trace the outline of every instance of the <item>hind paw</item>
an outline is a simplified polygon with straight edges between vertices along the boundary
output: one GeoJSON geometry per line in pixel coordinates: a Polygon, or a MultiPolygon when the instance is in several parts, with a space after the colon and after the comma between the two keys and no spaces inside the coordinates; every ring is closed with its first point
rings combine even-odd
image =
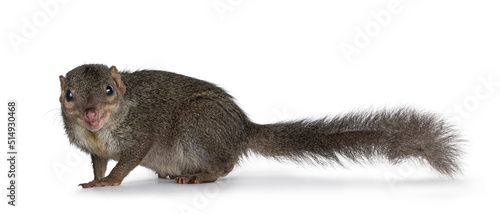
{"type": "Polygon", "coordinates": [[[198,184],[212,182],[216,181],[219,177],[219,175],[217,174],[205,173],[202,173],[198,174],[182,176],[179,176],[175,177],[175,182],[179,184],[193,184],[191,183],[198,184]]]}
{"type": "Polygon", "coordinates": [[[179,177],[175,177],[175,182],[179,184],[189,184],[191,183],[198,184],[202,183],[201,179],[199,177],[195,176],[177,176],[179,177]]]}

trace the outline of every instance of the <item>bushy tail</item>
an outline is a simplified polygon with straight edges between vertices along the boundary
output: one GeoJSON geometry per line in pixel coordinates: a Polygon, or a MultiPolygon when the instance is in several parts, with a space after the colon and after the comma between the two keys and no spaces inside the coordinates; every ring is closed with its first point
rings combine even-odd
{"type": "Polygon", "coordinates": [[[341,157],[354,162],[369,161],[379,158],[385,158],[393,163],[398,163],[403,160],[413,158],[426,160],[435,170],[443,174],[451,176],[460,171],[459,159],[462,153],[459,143],[462,142],[456,130],[436,115],[405,108],[396,110],[384,110],[369,112],[350,113],[332,118],[313,121],[306,120],[263,125],[252,124],[249,130],[249,145],[251,150],[258,154],[280,160],[285,159],[298,162],[304,162],[316,164],[327,164],[336,163],[342,165],[341,157]]]}

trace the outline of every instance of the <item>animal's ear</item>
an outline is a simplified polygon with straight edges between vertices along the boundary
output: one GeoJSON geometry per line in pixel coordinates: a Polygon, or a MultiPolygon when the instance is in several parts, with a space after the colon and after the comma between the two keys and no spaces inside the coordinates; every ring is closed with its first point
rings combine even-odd
{"type": "Polygon", "coordinates": [[[118,72],[117,68],[114,66],[112,66],[109,70],[111,75],[115,82],[119,92],[123,95],[124,95],[126,91],[126,87],[122,81],[121,78],[120,74],[118,72]]]}
{"type": "Polygon", "coordinates": [[[61,94],[59,100],[62,103],[64,99],[65,89],[65,80],[64,76],[61,75],[59,76],[61,88],[61,94]]]}

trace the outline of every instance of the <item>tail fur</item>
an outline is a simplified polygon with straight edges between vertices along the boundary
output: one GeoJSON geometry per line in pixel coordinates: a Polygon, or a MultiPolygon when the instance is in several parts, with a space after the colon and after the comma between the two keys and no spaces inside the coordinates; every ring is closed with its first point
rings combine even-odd
{"type": "Polygon", "coordinates": [[[463,142],[455,129],[435,114],[425,113],[407,108],[402,108],[395,110],[384,110],[369,112],[350,113],[332,118],[312,121],[305,120],[264,125],[252,124],[249,131],[249,145],[251,150],[258,154],[280,160],[289,160],[301,163],[304,162],[322,165],[336,163],[342,166],[341,157],[354,162],[371,161],[382,157],[393,163],[398,163],[404,160],[414,158],[427,161],[433,168],[440,173],[451,176],[457,173],[461,172],[459,160],[461,156],[460,142],[463,142]]]}

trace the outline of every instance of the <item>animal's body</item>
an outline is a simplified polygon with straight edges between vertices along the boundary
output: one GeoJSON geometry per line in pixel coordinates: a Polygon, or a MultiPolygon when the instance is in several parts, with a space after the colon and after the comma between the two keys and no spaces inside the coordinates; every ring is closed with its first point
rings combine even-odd
{"type": "Polygon", "coordinates": [[[379,157],[386,158],[394,164],[409,158],[424,159],[438,172],[451,176],[460,170],[458,159],[461,154],[457,132],[442,119],[434,114],[424,113],[407,108],[367,112],[351,113],[323,120],[310,121],[306,120],[263,125],[253,123],[227,92],[211,83],[171,72],[147,70],[132,72],[118,72],[114,66],[110,68],[104,65],[88,64],[77,67],[60,78],[61,84],[60,99],[65,130],[71,143],[91,155],[94,171],[94,180],[80,185],[85,188],[91,187],[119,185],[132,169],[139,165],[152,169],[162,178],[171,177],[178,183],[194,183],[211,182],[229,173],[242,157],[250,151],[270,158],[315,162],[327,160],[330,164],[340,164],[340,157],[355,161],[368,160],[379,157]],[[108,159],[119,161],[109,175],[105,176],[108,159]]]}

